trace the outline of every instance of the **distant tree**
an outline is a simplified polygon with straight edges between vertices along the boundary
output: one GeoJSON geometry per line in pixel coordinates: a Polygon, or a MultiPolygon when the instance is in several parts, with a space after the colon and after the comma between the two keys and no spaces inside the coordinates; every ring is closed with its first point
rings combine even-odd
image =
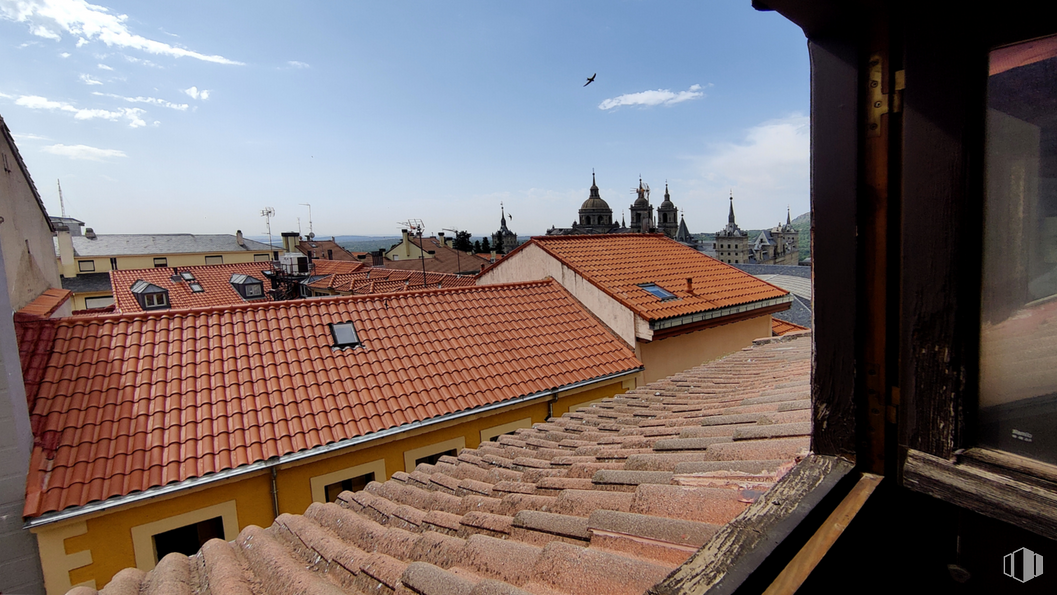
{"type": "Polygon", "coordinates": [[[490,253],[492,249],[488,237],[484,237],[481,242],[481,252],[486,253],[490,253]]]}
{"type": "Polygon", "coordinates": [[[453,246],[455,250],[470,251],[475,247],[471,242],[471,234],[467,231],[457,231],[453,246]]]}
{"type": "Polygon", "coordinates": [[[481,253],[482,251],[482,246],[480,240],[475,240],[473,244],[473,251],[476,253],[481,253]]]}

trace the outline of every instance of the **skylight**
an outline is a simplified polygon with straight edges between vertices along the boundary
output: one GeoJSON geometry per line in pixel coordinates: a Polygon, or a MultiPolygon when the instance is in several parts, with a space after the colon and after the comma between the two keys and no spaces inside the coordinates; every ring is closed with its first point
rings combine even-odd
{"type": "Polygon", "coordinates": [[[181,272],[180,275],[185,281],[195,281],[195,277],[194,277],[193,273],[184,271],[186,272],[181,272]]]}
{"type": "Polygon", "coordinates": [[[192,291],[192,292],[196,293],[203,292],[205,291],[203,287],[198,283],[194,282],[189,285],[192,291]]]}
{"type": "Polygon", "coordinates": [[[641,288],[663,301],[678,299],[676,295],[662,288],[654,283],[645,284],[639,285],[641,288]]]}
{"type": "Polygon", "coordinates": [[[350,322],[331,323],[331,330],[335,343],[335,347],[341,348],[348,347],[353,347],[360,344],[353,322],[349,321],[350,322]]]}

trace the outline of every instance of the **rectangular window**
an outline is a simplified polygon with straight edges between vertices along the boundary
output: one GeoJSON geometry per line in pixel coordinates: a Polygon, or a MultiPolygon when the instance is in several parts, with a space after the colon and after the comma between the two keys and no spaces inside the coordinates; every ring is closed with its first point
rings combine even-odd
{"type": "Polygon", "coordinates": [[[110,260],[110,266],[111,270],[118,270],[117,258],[115,257],[111,257],[110,260]]]}
{"type": "Polygon", "coordinates": [[[210,265],[223,264],[223,255],[215,255],[211,256],[205,256],[205,264],[210,265]]]}
{"type": "Polygon", "coordinates": [[[676,295],[662,288],[654,283],[649,283],[640,285],[641,288],[663,301],[678,299],[676,295]]]}
{"type": "Polygon", "coordinates": [[[95,265],[94,260],[79,260],[78,263],[78,268],[79,272],[95,272],[95,265]]]}
{"type": "Polygon", "coordinates": [[[353,322],[332,323],[331,328],[335,347],[352,347],[360,344],[353,322]]]}
{"type": "Polygon", "coordinates": [[[153,536],[156,563],[170,553],[177,552],[189,556],[195,554],[201,547],[205,543],[211,539],[225,539],[223,517],[217,516],[212,518],[159,533],[153,536]]]}
{"type": "Polygon", "coordinates": [[[163,257],[157,257],[153,259],[153,267],[164,267],[168,266],[167,263],[167,258],[163,257]]]}
{"type": "Polygon", "coordinates": [[[1057,36],[997,49],[991,52],[987,96],[985,156],[984,245],[982,272],[978,443],[1057,465],[1057,360],[1057,56],[1057,36]]]}
{"type": "Polygon", "coordinates": [[[144,295],[144,304],[146,308],[159,308],[167,306],[167,293],[149,293],[144,295]]]}
{"type": "Polygon", "coordinates": [[[442,456],[450,456],[454,457],[457,456],[457,449],[451,449],[445,451],[436,453],[415,459],[415,467],[423,463],[433,465],[437,463],[442,456]]]}
{"type": "Polygon", "coordinates": [[[85,309],[91,309],[105,307],[114,304],[114,300],[113,296],[103,296],[99,297],[85,297],[85,309]]]}
{"type": "Polygon", "coordinates": [[[267,254],[254,254],[254,261],[257,262],[267,262],[271,260],[269,255],[267,254]]]}
{"type": "Polygon", "coordinates": [[[325,486],[325,492],[326,502],[336,502],[340,493],[347,491],[356,492],[363,490],[370,482],[375,481],[375,474],[373,472],[340,481],[325,486]]]}

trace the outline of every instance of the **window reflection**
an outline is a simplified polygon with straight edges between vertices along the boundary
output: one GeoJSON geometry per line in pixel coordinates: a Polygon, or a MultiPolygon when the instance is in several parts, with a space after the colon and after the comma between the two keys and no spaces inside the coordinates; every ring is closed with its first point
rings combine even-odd
{"type": "Polygon", "coordinates": [[[991,51],[986,134],[984,240],[980,365],[979,438],[981,445],[1002,449],[1050,463],[1057,463],[1057,36],[1053,36],[991,51]]]}

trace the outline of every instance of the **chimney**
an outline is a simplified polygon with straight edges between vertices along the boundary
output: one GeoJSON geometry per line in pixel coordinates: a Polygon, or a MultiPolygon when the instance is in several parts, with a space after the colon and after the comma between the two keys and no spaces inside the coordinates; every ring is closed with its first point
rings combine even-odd
{"type": "Polygon", "coordinates": [[[242,231],[237,229],[236,234],[236,243],[241,247],[246,247],[245,242],[242,231]]]}
{"type": "Polygon", "coordinates": [[[372,266],[384,266],[384,261],[383,252],[382,248],[371,252],[372,266]]]}
{"type": "Polygon", "coordinates": [[[66,278],[72,278],[77,276],[77,266],[74,260],[74,252],[71,233],[69,227],[64,225],[56,229],[60,258],[60,271],[62,276],[66,278]]]}
{"type": "Polygon", "coordinates": [[[84,234],[87,239],[93,240],[97,237],[93,229],[94,228],[86,228],[85,230],[85,234],[84,234]]]}
{"type": "Polygon", "coordinates": [[[438,232],[437,235],[441,245],[445,246],[447,245],[444,232],[438,232]]]}
{"type": "Polygon", "coordinates": [[[693,281],[691,277],[687,277],[686,280],[686,285],[687,289],[686,290],[688,294],[693,295],[693,281]]]}
{"type": "Polygon", "coordinates": [[[282,232],[282,244],[285,252],[289,253],[293,253],[297,252],[297,245],[300,239],[298,232],[282,232]]]}
{"type": "Polygon", "coordinates": [[[496,262],[496,252],[497,251],[493,250],[490,253],[490,262],[492,263],[496,262]]]}
{"type": "Polygon", "coordinates": [[[410,258],[411,254],[409,234],[409,229],[402,229],[402,241],[403,253],[402,258],[410,258]]]}

